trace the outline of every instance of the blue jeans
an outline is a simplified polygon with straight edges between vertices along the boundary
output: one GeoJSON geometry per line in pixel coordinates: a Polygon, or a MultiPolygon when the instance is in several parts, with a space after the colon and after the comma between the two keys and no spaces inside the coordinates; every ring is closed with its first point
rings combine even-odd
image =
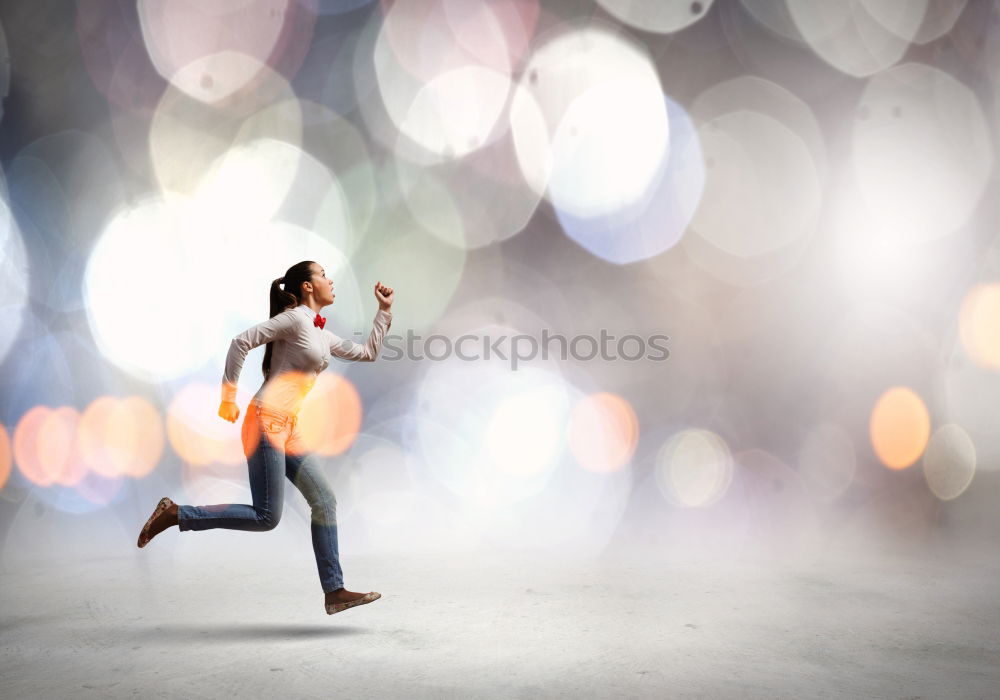
{"type": "Polygon", "coordinates": [[[273,529],[281,518],[283,503],[284,475],[294,484],[306,499],[311,509],[311,526],[312,542],[323,592],[329,592],[344,587],[343,574],[339,561],[338,540],[336,521],[336,500],[329,482],[316,457],[303,449],[297,423],[297,417],[271,411],[252,402],[248,407],[242,427],[242,441],[249,468],[249,479],[253,504],[223,504],[204,506],[181,505],[178,509],[178,526],[181,531],[221,528],[250,531],[265,531],[273,529]]]}

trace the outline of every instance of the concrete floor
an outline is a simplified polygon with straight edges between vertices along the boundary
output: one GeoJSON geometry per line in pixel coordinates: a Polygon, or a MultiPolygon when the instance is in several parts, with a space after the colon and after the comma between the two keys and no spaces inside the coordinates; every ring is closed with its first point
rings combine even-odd
{"type": "Polygon", "coordinates": [[[56,567],[23,567],[0,575],[0,695],[4,698],[237,697],[748,697],[995,698],[1000,684],[1000,567],[996,558],[893,557],[850,563],[828,561],[794,568],[749,563],[734,565],[666,561],[634,556],[583,562],[495,553],[440,557],[345,557],[348,589],[382,591],[382,600],[329,617],[324,612],[308,549],[296,551],[264,538],[230,552],[216,540],[158,540],[135,555],[56,567]]]}

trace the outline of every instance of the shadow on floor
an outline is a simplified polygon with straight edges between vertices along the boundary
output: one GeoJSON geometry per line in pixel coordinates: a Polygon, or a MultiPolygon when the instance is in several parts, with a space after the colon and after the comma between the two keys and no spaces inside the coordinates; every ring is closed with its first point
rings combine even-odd
{"type": "Polygon", "coordinates": [[[231,625],[187,623],[168,623],[147,627],[122,629],[115,634],[120,638],[128,638],[134,641],[152,644],[161,643],[188,643],[194,641],[210,640],[234,642],[245,641],[310,639],[343,637],[370,633],[369,629],[362,627],[322,625],[264,624],[231,625]]]}

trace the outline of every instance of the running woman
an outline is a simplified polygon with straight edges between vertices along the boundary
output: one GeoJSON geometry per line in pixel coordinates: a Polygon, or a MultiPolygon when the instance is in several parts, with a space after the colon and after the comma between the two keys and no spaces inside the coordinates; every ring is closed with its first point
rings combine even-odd
{"type": "Polygon", "coordinates": [[[373,290],[379,306],[369,338],[364,345],[340,338],[324,328],[326,320],[319,312],[334,301],[334,284],[316,262],[302,261],[287,270],[284,277],[273,280],[270,291],[270,319],[237,335],[229,346],[222,386],[222,401],[217,415],[234,423],[241,413],[235,402],[239,375],[249,350],[267,343],[262,368],[265,381],[254,397],[243,420],[241,437],[247,461],[253,504],[223,504],[208,506],[179,505],[163,497],[142,529],[137,544],[143,549],[155,535],[175,525],[182,531],[220,528],[251,531],[269,531],[278,524],[283,509],[283,474],[300,490],[311,508],[312,542],[328,615],[381,598],[380,593],[346,591],[339,559],[335,496],[318,459],[304,447],[298,427],[298,410],[319,373],[327,368],[329,355],[352,361],[375,361],[384,337],[391,324],[394,290],[377,282],[373,290]]]}

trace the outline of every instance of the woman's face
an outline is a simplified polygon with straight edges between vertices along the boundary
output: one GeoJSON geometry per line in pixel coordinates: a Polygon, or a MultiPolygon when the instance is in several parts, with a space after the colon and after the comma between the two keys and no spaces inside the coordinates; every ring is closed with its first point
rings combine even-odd
{"type": "Polygon", "coordinates": [[[333,303],[335,295],[333,292],[333,281],[326,277],[324,269],[317,264],[313,266],[313,272],[311,280],[313,287],[313,294],[316,301],[323,305],[328,305],[333,303]]]}

